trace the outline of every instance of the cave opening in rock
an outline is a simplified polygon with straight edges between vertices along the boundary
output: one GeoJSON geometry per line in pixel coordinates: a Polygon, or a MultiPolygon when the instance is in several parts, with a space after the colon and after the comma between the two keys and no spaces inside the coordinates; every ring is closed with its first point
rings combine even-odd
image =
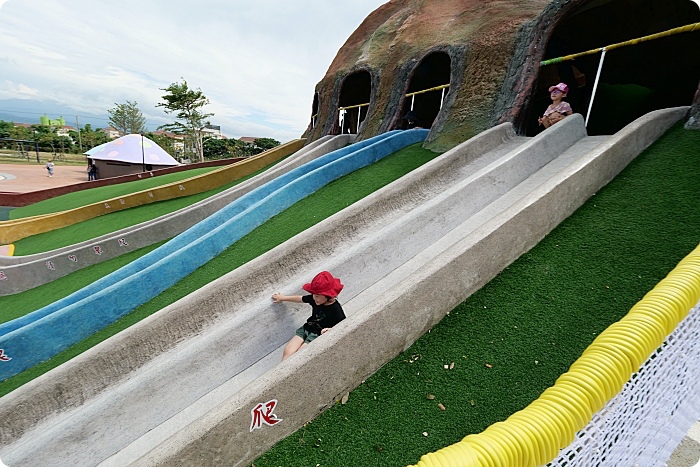
{"type": "MultiPolygon", "coordinates": [[[[653,110],[691,104],[700,79],[700,31],[682,33],[611,50],[606,53],[587,127],[589,135],[613,134],[637,118],[653,110]]],[[[573,11],[556,26],[547,45],[544,60],[555,58],[586,51],[658,33],[700,21],[700,10],[697,4],[689,0],[669,0],[662,2],[651,0],[594,0],[573,11]]],[[[560,63],[541,67],[531,104],[525,115],[525,133],[531,136],[543,130],[536,121],[551,102],[547,88],[559,82],[568,83],[570,91],[567,100],[577,114],[587,115],[601,53],[596,53],[560,63]]]]}
{"type": "Polygon", "coordinates": [[[316,126],[319,109],[319,96],[318,92],[315,92],[314,95],[312,106],[310,129],[313,130],[316,126]]]}
{"type": "Polygon", "coordinates": [[[353,134],[358,133],[361,124],[367,115],[371,98],[371,76],[369,72],[365,71],[358,71],[348,76],[344,81],[341,88],[338,106],[339,110],[337,124],[340,133],[349,133],[353,134]]]}
{"type": "Polygon", "coordinates": [[[427,55],[416,67],[411,77],[402,103],[399,123],[401,128],[406,128],[407,122],[404,118],[410,111],[414,113],[420,127],[425,128],[431,127],[441,109],[445,97],[449,90],[451,71],[451,60],[448,54],[444,52],[434,52],[427,55]]]}

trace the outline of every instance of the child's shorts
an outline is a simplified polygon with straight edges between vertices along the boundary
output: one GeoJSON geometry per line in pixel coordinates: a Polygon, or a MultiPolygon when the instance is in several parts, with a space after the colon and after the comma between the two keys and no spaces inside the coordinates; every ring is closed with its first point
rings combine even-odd
{"type": "Polygon", "coordinates": [[[319,337],[319,335],[315,333],[308,331],[302,326],[296,330],[296,335],[302,338],[304,342],[308,344],[318,337],[319,337]]]}

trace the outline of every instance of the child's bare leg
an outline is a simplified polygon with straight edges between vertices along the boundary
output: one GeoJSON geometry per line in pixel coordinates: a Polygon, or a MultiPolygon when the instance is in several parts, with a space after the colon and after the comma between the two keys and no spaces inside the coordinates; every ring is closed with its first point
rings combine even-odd
{"type": "Polygon", "coordinates": [[[282,361],[283,361],[299,350],[304,344],[304,340],[300,337],[295,335],[286,345],[284,349],[283,354],[282,361]]]}

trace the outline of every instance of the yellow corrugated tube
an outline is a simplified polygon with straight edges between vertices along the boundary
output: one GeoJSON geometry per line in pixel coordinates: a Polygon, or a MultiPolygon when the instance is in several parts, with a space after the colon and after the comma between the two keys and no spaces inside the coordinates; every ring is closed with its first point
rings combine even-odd
{"type": "Polygon", "coordinates": [[[608,402],[617,395],[630,378],[665,340],[700,300],[700,244],[621,319],[602,332],[564,374],[536,400],[524,409],[510,416],[507,420],[493,424],[481,433],[468,435],[459,442],[435,452],[424,455],[414,467],[514,467],[539,467],[555,459],[561,449],[571,444],[575,437],[608,402]]]}

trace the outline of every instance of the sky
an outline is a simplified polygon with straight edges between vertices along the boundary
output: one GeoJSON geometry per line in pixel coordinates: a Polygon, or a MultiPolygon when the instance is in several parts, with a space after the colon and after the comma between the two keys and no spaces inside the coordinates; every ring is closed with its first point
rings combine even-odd
{"type": "MultiPolygon", "coordinates": [[[[148,131],[175,119],[154,106],[162,101],[163,89],[184,78],[191,89],[199,88],[211,102],[202,111],[215,114],[210,119],[211,124],[220,126],[224,135],[237,138],[242,136],[269,137],[284,142],[299,137],[308,125],[315,86],[323,77],[340,47],[368,15],[388,0],[355,0],[344,2],[325,0],[205,0],[200,2],[124,0],[118,2],[99,0],[0,0],[0,99],[25,99],[56,102],[82,112],[108,116],[107,111],[127,101],[136,102],[146,118],[148,131]]],[[[65,116],[67,125],[73,125],[73,116],[65,116]]],[[[28,121],[39,120],[37,116],[28,116],[28,121]]]]}

